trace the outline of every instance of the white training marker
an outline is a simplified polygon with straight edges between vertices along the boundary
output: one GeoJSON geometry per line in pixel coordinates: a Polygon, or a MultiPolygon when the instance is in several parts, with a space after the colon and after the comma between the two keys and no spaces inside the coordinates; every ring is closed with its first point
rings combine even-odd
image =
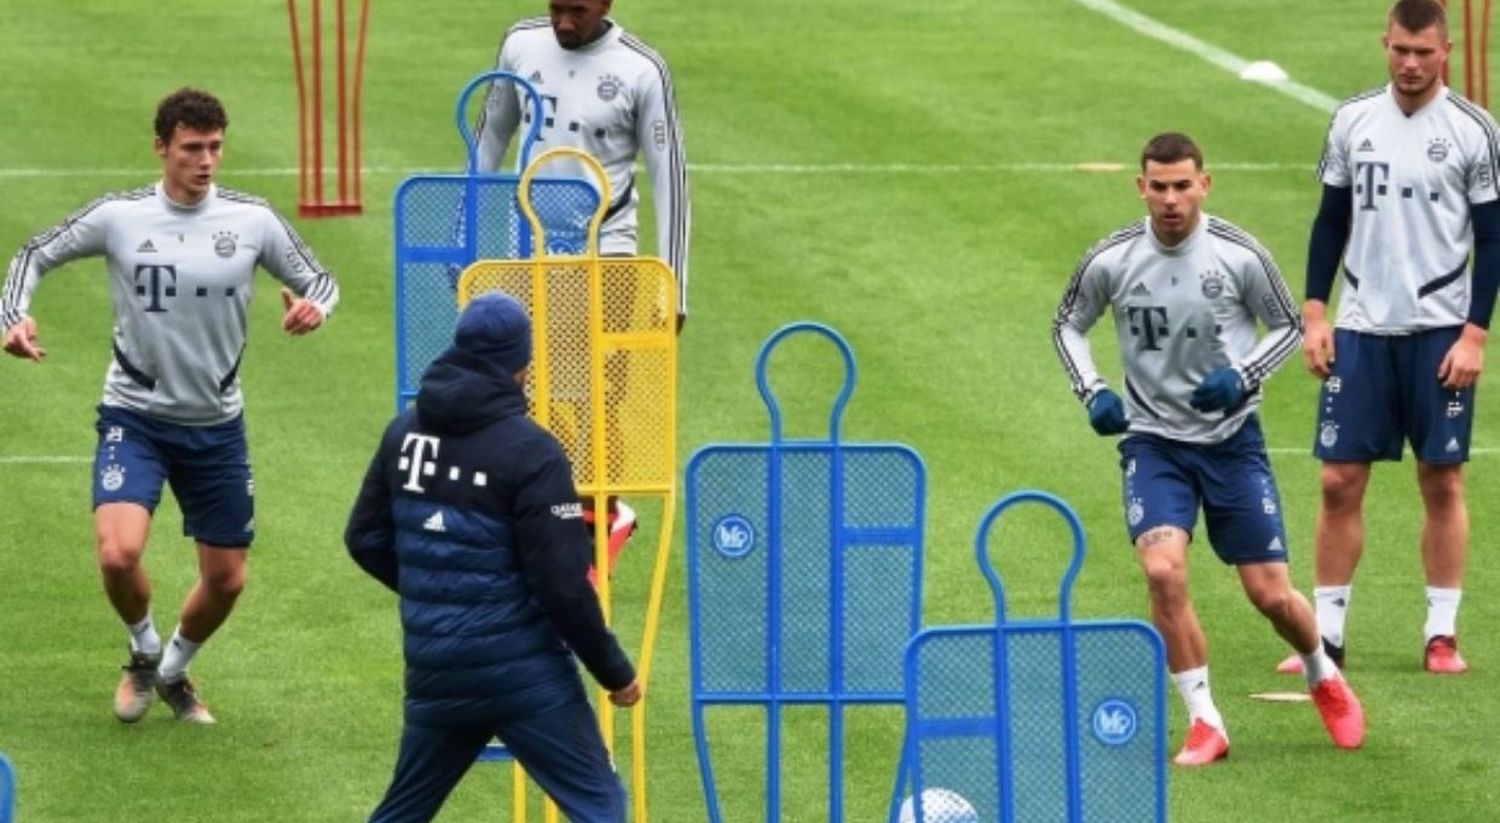
{"type": "Polygon", "coordinates": [[[1284,703],[1307,702],[1311,700],[1311,695],[1306,692],[1282,691],[1273,692],[1251,693],[1250,698],[1270,702],[1280,702],[1284,703]]]}
{"type": "Polygon", "coordinates": [[[1274,62],[1261,60],[1249,63],[1239,73],[1240,79],[1251,82],[1268,83],[1280,83],[1289,80],[1289,74],[1274,62]]]}

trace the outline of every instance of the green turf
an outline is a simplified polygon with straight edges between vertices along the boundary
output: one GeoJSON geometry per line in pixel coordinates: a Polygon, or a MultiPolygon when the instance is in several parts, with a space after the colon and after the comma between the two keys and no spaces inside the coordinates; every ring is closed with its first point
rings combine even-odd
{"type": "MultiPolygon", "coordinates": [[[[909,442],[926,457],[929,476],[928,623],[986,620],[989,600],[971,558],[972,530],[987,505],[1009,490],[1038,486],[1068,497],[1083,516],[1094,551],[1077,585],[1080,614],[1144,616],[1146,594],[1123,534],[1114,447],[1091,434],[1051,350],[1049,321],[1075,261],[1095,239],[1141,214],[1128,167],[1152,132],[1181,128],[1199,137],[1219,171],[1208,207],[1261,237],[1299,291],[1326,113],[1252,84],[1066,1],[958,0],[949,3],[621,0],[616,12],[672,61],[693,172],[693,313],[683,338],[679,459],[707,442],[764,438],[764,415],[750,378],[757,345],[782,322],[809,317],[836,325],[852,343],[862,371],[845,426],[850,439],[909,442]],[[725,167],[857,163],[868,169],[840,174],[734,170],[725,167]],[[1125,163],[1120,173],[1058,170],[1076,162],[1125,163]]],[[[344,304],[325,330],[302,340],[280,335],[271,291],[254,307],[244,377],[260,507],[250,585],[236,614],[193,667],[221,723],[216,729],[179,728],[157,711],[136,727],[120,727],[107,710],[124,638],[101,593],[93,560],[85,464],[0,464],[0,746],[19,767],[21,821],[348,821],[367,815],[390,776],[400,719],[399,631],[393,599],[345,558],[342,523],[392,397],[390,198],[405,173],[458,166],[451,95],[489,62],[508,22],[546,8],[539,0],[486,3],[375,3],[365,83],[366,216],[297,224],[342,283],[344,304]]],[[[1462,619],[1470,676],[1440,681],[1418,672],[1423,604],[1416,544],[1420,517],[1410,463],[1380,469],[1370,491],[1369,549],[1351,614],[1351,677],[1367,703],[1371,732],[1361,753],[1334,752],[1309,706],[1251,702],[1249,693],[1297,685],[1269,672],[1284,650],[1210,554],[1195,551],[1194,595],[1211,644],[1215,691],[1234,738],[1234,758],[1213,770],[1171,773],[1175,819],[1490,820],[1500,799],[1496,528],[1500,455],[1481,453],[1470,470],[1473,555],[1462,619]]],[[[150,109],[165,92],[189,82],[220,93],[234,121],[222,179],[295,212],[296,178],[246,172],[295,166],[295,100],[284,2],[185,0],[145,12],[141,3],[0,0],[8,47],[0,52],[0,255],[102,191],[152,180],[150,109]]],[[[88,456],[110,324],[102,264],[89,261],[53,274],[34,302],[49,358],[44,366],[0,360],[0,455],[88,456]]],[[[1380,3],[1132,0],[1133,7],[1247,59],[1274,59],[1301,82],[1337,98],[1382,82],[1380,3]]],[[[679,544],[651,699],[653,819],[705,819],[689,729],[685,613],[679,544]]],[[[1041,517],[1020,516],[994,547],[1019,614],[1046,613],[1062,569],[1061,530],[1041,517]]],[[[714,722],[721,790],[733,820],[759,820],[762,733],[753,712],[726,712],[714,722]]],[[[878,820],[888,791],[900,719],[880,712],[851,728],[850,820],[878,820]]],[[[787,733],[785,820],[823,820],[825,721],[798,711],[787,733]]],[[[774,381],[793,433],[820,432],[839,376],[825,351],[792,353],[774,381]]],[[[1309,588],[1318,468],[1303,452],[1275,453],[1299,583],[1309,588]]],[[[1309,445],[1316,384],[1292,361],[1270,385],[1263,421],[1273,448],[1309,445]]],[[[171,504],[163,506],[148,559],[164,629],[193,578],[192,552],[171,504]]],[[[506,819],[508,775],[481,766],[458,788],[441,820],[506,819]]],[[[1485,390],[1476,423],[1475,445],[1500,447],[1500,416],[1485,390]]],[[[626,635],[644,571],[628,554],[622,577],[626,635]]],[[[1094,335],[1100,361],[1119,374],[1108,328],[1094,335]]],[[[1171,695],[1174,744],[1183,717],[1171,695]]]]}

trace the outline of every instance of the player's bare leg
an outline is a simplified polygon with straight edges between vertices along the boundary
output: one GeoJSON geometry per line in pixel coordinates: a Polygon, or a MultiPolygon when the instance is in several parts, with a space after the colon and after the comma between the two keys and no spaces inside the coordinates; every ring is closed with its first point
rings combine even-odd
{"type": "Polygon", "coordinates": [[[189,594],[182,611],[180,622],[183,635],[196,643],[204,643],[223,624],[231,612],[245,585],[248,550],[244,548],[223,548],[206,546],[200,543],[198,547],[200,577],[189,594]]]}
{"type": "Polygon", "coordinates": [[[145,507],[132,503],[104,503],[97,508],[94,516],[99,566],[106,594],[120,618],[128,624],[136,623],[144,618],[149,610],[150,582],[142,562],[151,523],[151,514],[145,507]]]}
{"type": "Polygon", "coordinates": [[[1208,680],[1206,639],[1189,596],[1187,559],[1188,533],[1171,525],[1144,531],[1136,540],[1137,554],[1147,580],[1153,623],[1164,640],[1169,671],[1188,709],[1190,724],[1185,744],[1173,761],[1179,765],[1198,766],[1209,764],[1228,756],[1228,742],[1222,717],[1213,702],[1208,680]]]}
{"type": "Polygon", "coordinates": [[[1241,565],[1237,569],[1243,588],[1249,600],[1270,622],[1280,636],[1284,639],[1300,654],[1310,654],[1320,648],[1315,617],[1311,606],[1305,597],[1291,586],[1287,564],[1282,561],[1241,565]]]}
{"type": "Polygon", "coordinates": [[[163,658],[157,689],[164,701],[171,705],[178,719],[197,724],[213,724],[215,720],[198,696],[185,671],[197,651],[227,619],[245,585],[248,548],[220,548],[198,543],[200,575],[184,605],[179,624],[163,658]]]}
{"type": "MultiPolygon", "coordinates": [[[[1315,616],[1324,649],[1339,667],[1344,666],[1345,624],[1355,571],[1362,556],[1365,532],[1362,511],[1362,504],[1370,474],[1370,464],[1362,463],[1325,462],[1321,473],[1322,499],[1315,532],[1315,616]]],[[[1293,654],[1276,666],[1279,673],[1304,674],[1301,657],[1293,654]]]]}
{"type": "Polygon", "coordinates": [[[1313,609],[1304,596],[1292,587],[1286,562],[1240,565],[1238,571],[1246,595],[1261,613],[1266,616],[1276,630],[1296,651],[1305,673],[1310,692],[1327,729],[1335,744],[1342,748],[1357,748],[1363,741],[1365,725],[1361,704],[1325,651],[1319,637],[1313,609]]]}
{"type": "Polygon", "coordinates": [[[151,513],[139,504],[119,502],[102,504],[95,511],[95,526],[98,561],[104,588],[112,606],[133,635],[129,656],[114,696],[113,709],[117,719],[127,723],[139,720],[149,707],[161,653],[160,641],[150,620],[150,582],[142,562],[151,523],[151,513]]]}
{"type": "Polygon", "coordinates": [[[1322,500],[1316,527],[1316,581],[1318,586],[1343,586],[1351,583],[1362,555],[1365,534],[1362,506],[1370,475],[1370,465],[1366,463],[1324,462],[1321,476],[1322,500]]]}
{"type": "Polygon", "coordinates": [[[1469,534],[1469,524],[1461,465],[1435,465],[1418,462],[1417,475],[1425,510],[1421,544],[1427,586],[1428,614],[1425,629],[1425,668],[1435,673],[1453,674],[1465,672],[1468,666],[1458,652],[1456,638],[1456,619],[1465,567],[1469,534]]]}

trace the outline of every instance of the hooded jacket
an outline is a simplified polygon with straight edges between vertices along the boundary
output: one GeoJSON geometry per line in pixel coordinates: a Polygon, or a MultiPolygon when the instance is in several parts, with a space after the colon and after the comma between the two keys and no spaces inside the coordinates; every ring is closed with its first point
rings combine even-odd
{"type": "Polygon", "coordinates": [[[425,372],[415,406],[392,420],[368,469],[344,536],[348,551],[361,568],[399,594],[406,669],[406,714],[408,721],[461,722],[467,717],[526,714],[585,697],[570,649],[604,688],[614,691],[630,685],[636,672],[604,621],[597,595],[585,577],[593,551],[566,455],[554,437],[527,417],[522,387],[495,361],[452,347],[425,372]]]}

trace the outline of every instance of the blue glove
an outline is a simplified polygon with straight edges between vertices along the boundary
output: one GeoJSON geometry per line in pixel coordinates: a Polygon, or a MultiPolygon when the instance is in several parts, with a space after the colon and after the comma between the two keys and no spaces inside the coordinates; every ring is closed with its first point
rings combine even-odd
{"type": "Polygon", "coordinates": [[[1129,428],[1123,403],[1118,395],[1106,388],[1097,392],[1088,405],[1090,424],[1099,435],[1106,436],[1124,433],[1129,428]]]}
{"type": "Polygon", "coordinates": [[[1193,392],[1190,399],[1191,407],[1201,412],[1211,412],[1229,409],[1239,404],[1247,394],[1243,380],[1237,371],[1229,367],[1224,367],[1211,372],[1193,392]]]}

